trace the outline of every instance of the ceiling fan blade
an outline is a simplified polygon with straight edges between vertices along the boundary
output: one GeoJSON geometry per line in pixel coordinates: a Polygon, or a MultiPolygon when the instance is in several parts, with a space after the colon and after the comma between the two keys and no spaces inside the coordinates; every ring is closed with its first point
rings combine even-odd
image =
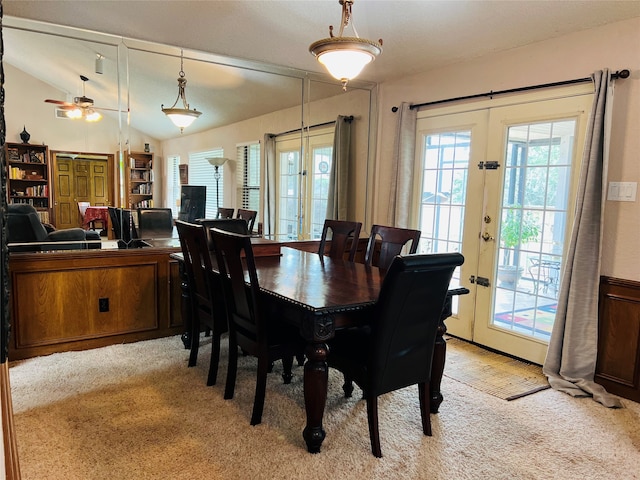
{"type": "MultiPolygon", "coordinates": [[[[90,108],[92,108],[96,110],[112,111],[116,112],[120,110],[112,108],[104,107],[100,107],[94,106],[90,108]]],[[[124,112],[127,110],[121,110],[124,112]]]]}
{"type": "Polygon", "coordinates": [[[44,101],[47,103],[51,103],[64,106],[71,107],[75,107],[75,105],[71,103],[68,102],[51,99],[45,99],[44,101]]]}

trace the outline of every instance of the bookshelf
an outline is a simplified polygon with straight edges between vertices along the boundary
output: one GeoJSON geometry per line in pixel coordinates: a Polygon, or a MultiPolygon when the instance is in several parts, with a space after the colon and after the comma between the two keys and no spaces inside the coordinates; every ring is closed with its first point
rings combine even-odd
{"type": "Polygon", "coordinates": [[[7,168],[7,200],[9,204],[30,204],[36,209],[42,222],[51,223],[50,174],[48,152],[48,146],[23,143],[5,143],[5,156],[7,168]]]}
{"type": "Polygon", "coordinates": [[[130,152],[128,155],[128,164],[127,187],[129,208],[133,210],[140,208],[153,208],[153,185],[154,181],[153,162],[154,155],[152,153],[140,152],[130,152]]]}

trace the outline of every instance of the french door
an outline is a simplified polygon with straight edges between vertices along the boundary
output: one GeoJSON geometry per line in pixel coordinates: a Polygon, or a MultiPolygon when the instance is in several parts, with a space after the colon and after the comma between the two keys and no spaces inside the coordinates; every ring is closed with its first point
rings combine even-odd
{"type": "Polygon", "coordinates": [[[570,232],[575,193],[587,119],[592,99],[592,87],[584,85],[554,92],[536,93],[528,96],[476,104],[472,111],[462,111],[463,107],[449,107],[420,114],[417,126],[417,159],[420,175],[415,179],[414,191],[420,195],[413,202],[419,206],[413,216],[416,225],[422,232],[420,252],[460,251],[465,257],[465,263],[456,273],[454,282],[469,288],[470,294],[456,298],[454,316],[447,320],[448,331],[457,336],[538,363],[543,364],[554,319],[565,249],[570,232]]]}

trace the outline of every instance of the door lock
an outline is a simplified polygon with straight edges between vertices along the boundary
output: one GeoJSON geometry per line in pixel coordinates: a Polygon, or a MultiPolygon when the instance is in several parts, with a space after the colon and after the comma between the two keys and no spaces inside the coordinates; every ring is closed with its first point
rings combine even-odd
{"type": "Polygon", "coordinates": [[[486,232],[482,234],[481,237],[485,242],[489,241],[494,240],[494,237],[492,236],[487,232],[486,232]]]}
{"type": "Polygon", "coordinates": [[[489,215],[485,215],[484,218],[484,223],[488,224],[491,223],[491,219],[492,220],[490,216],[489,215]]]}

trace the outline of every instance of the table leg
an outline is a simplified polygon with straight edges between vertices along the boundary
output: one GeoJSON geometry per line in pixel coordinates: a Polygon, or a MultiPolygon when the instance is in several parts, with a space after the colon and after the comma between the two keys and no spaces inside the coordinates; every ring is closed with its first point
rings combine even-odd
{"type": "Polygon", "coordinates": [[[185,349],[191,349],[191,331],[192,325],[190,296],[188,282],[186,272],[184,268],[184,262],[179,262],[179,270],[181,286],[181,315],[183,323],[183,331],[181,338],[185,349]]]}
{"type": "Polygon", "coordinates": [[[307,448],[310,453],[319,453],[321,445],[326,435],[322,423],[323,415],[326,402],[328,383],[327,345],[323,343],[309,344],[306,349],[307,361],[304,367],[304,394],[307,424],[303,431],[303,437],[307,445],[307,448]]]}

